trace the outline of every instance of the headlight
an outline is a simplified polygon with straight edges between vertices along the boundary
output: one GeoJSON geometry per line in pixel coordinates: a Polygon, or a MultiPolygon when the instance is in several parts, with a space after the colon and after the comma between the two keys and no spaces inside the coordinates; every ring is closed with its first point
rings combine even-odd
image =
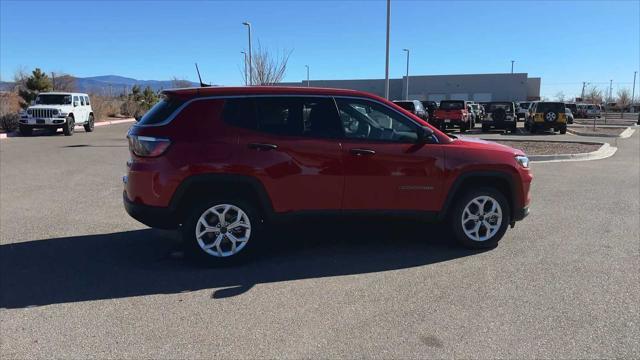
{"type": "Polygon", "coordinates": [[[27,112],[29,115],[32,115],[33,111],[30,109],[28,109],[27,112]]]}
{"type": "Polygon", "coordinates": [[[59,110],[55,109],[53,111],[52,109],[52,114],[55,115],[57,115],[59,112],[59,110]]]}
{"type": "Polygon", "coordinates": [[[527,156],[519,155],[518,154],[515,158],[517,163],[524,168],[529,168],[529,160],[527,156]]]}

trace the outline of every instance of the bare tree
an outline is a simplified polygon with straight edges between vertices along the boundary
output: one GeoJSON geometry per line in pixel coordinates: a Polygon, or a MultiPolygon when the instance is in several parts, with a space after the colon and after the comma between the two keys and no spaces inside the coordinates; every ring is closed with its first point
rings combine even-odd
{"type": "Polygon", "coordinates": [[[557,101],[562,102],[566,101],[565,100],[565,94],[561,91],[559,91],[555,96],[557,101]]]}
{"type": "Polygon", "coordinates": [[[629,89],[625,88],[624,88],[617,90],[617,94],[616,105],[619,109],[623,110],[627,108],[630,104],[631,102],[631,98],[629,89]]]}
{"type": "MultiPolygon", "coordinates": [[[[283,51],[281,55],[277,55],[274,57],[267,49],[263,49],[259,43],[257,48],[253,50],[251,66],[253,85],[273,85],[281,82],[285,74],[288,61],[292,51],[283,51]]],[[[243,80],[248,83],[244,73],[243,74],[243,80]]]]}
{"type": "Polygon", "coordinates": [[[584,100],[589,103],[594,104],[601,104],[603,100],[603,92],[594,85],[589,88],[585,94],[585,96],[584,100]]]}
{"type": "Polygon", "coordinates": [[[172,88],[184,88],[193,87],[192,83],[189,81],[177,78],[175,75],[172,79],[172,88]]]}
{"type": "Polygon", "coordinates": [[[76,78],[71,75],[60,72],[52,72],[52,76],[53,88],[55,91],[72,92],[77,91],[76,78]]]}

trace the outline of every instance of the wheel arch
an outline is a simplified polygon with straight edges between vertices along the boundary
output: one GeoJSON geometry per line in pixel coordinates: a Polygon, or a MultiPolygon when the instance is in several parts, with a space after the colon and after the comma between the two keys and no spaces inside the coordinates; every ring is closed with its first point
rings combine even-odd
{"type": "Polygon", "coordinates": [[[201,174],[190,176],[180,183],[171,199],[169,207],[181,223],[189,209],[199,201],[206,197],[213,197],[217,195],[224,196],[236,196],[255,201],[257,209],[261,211],[263,217],[269,218],[273,213],[272,203],[264,186],[259,180],[253,177],[244,175],[224,174],[201,174]]]}
{"type": "Polygon", "coordinates": [[[497,171],[474,171],[460,174],[455,180],[450,188],[444,203],[442,210],[439,215],[438,219],[442,221],[446,218],[457,200],[467,189],[484,186],[494,188],[501,192],[506,198],[509,203],[510,209],[510,218],[514,220],[514,212],[516,209],[516,191],[515,182],[512,175],[507,172],[497,171]]]}

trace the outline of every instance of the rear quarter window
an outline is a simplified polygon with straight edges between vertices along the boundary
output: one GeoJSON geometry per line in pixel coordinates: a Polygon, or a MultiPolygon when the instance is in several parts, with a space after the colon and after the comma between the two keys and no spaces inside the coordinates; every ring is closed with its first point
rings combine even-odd
{"type": "Polygon", "coordinates": [[[153,125],[161,123],[167,120],[180,106],[184,104],[184,101],[176,98],[170,97],[166,97],[157,103],[139,120],[138,125],[153,125]]]}

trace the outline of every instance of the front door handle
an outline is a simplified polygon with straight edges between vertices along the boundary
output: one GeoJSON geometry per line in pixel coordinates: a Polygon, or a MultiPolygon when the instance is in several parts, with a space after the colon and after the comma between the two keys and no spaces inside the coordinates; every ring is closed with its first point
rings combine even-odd
{"type": "Polygon", "coordinates": [[[350,153],[357,156],[370,156],[375,155],[375,151],[370,149],[367,149],[355,148],[350,150],[350,153]]]}
{"type": "Polygon", "coordinates": [[[249,143],[248,146],[251,149],[261,151],[265,151],[274,150],[278,148],[278,146],[274,144],[262,143],[249,143]]]}

